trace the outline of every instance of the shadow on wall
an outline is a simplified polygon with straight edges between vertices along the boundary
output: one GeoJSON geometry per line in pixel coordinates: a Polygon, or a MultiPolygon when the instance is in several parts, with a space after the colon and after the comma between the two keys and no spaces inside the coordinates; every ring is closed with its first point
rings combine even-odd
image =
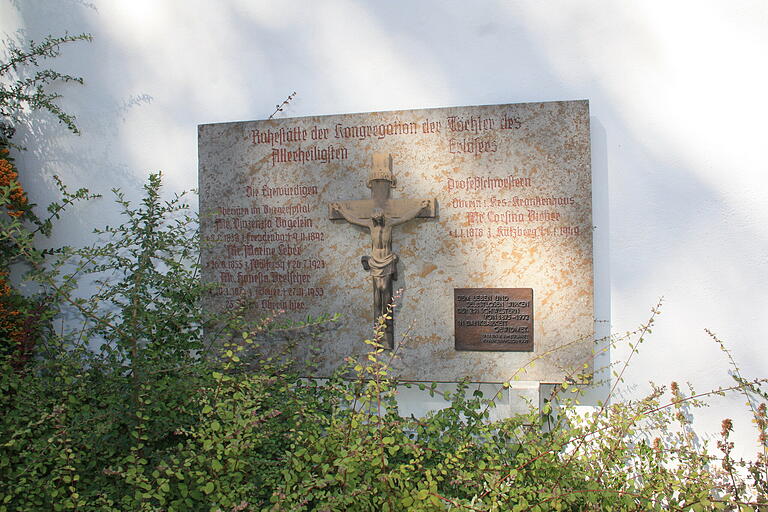
{"type": "Polygon", "coordinates": [[[595,385],[588,390],[584,397],[584,404],[597,405],[598,402],[605,401],[610,389],[611,372],[610,363],[611,359],[610,348],[611,325],[610,230],[609,188],[607,158],[607,137],[605,128],[597,117],[590,116],[591,141],[593,249],[594,290],[595,334],[596,343],[595,348],[596,354],[594,362],[595,373],[594,377],[595,385]]]}
{"type": "MultiPolygon", "coordinates": [[[[70,190],[84,187],[105,197],[72,206],[58,222],[50,246],[88,243],[88,234],[95,228],[120,221],[113,207],[110,189],[118,188],[124,189],[129,197],[139,193],[143,182],[122,160],[120,125],[129,111],[150,104],[153,99],[149,94],[141,94],[122,99],[111,97],[109,84],[100,84],[92,79],[84,63],[88,61],[87,55],[94,43],[76,42],[61,45],[59,58],[39,60],[39,68],[29,67],[17,69],[20,79],[39,70],[49,68],[85,78],[85,85],[56,83],[48,89],[62,96],[56,102],[64,111],[74,115],[80,136],[71,133],[51,115],[43,111],[22,112],[13,142],[27,149],[15,155],[25,187],[40,208],[61,198],[54,176],[59,177],[70,190]]],[[[72,1],[54,4],[47,2],[13,2],[25,23],[35,25],[18,28],[13,36],[6,36],[7,43],[20,47],[27,47],[30,40],[38,41],[47,34],[82,33],[86,25],[80,7],[97,10],[90,2],[72,1]],[[40,27],[40,20],[57,19],[57,26],[50,29],[40,27]]]]}

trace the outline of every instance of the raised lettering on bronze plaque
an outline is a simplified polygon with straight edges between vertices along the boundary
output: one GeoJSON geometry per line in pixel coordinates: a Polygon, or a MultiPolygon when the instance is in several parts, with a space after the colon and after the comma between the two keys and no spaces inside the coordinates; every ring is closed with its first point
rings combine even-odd
{"type": "Polygon", "coordinates": [[[455,350],[478,351],[533,351],[533,288],[454,288],[455,350]]]}

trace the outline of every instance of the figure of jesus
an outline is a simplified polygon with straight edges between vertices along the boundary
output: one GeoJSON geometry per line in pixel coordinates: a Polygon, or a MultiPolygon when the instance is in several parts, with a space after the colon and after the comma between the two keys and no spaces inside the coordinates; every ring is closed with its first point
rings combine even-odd
{"type": "MultiPolygon", "coordinates": [[[[369,271],[372,281],[374,297],[374,316],[376,320],[386,314],[388,305],[392,301],[393,291],[393,281],[397,280],[397,270],[396,265],[399,257],[392,251],[392,228],[417,217],[422,210],[430,205],[430,200],[421,200],[394,214],[388,214],[384,208],[374,208],[370,213],[370,217],[363,218],[356,216],[352,208],[346,203],[332,203],[331,208],[337,211],[346,221],[369,229],[371,236],[371,255],[362,257],[361,263],[365,271],[369,271]]],[[[387,347],[392,349],[392,322],[388,321],[385,337],[387,347]]]]}

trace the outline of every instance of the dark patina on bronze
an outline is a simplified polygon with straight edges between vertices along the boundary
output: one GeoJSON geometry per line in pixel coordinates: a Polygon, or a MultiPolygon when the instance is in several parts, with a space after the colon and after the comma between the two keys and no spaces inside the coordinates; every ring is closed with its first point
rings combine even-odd
{"type": "Polygon", "coordinates": [[[474,351],[534,351],[533,298],[533,288],[454,288],[455,350],[474,351]]]}

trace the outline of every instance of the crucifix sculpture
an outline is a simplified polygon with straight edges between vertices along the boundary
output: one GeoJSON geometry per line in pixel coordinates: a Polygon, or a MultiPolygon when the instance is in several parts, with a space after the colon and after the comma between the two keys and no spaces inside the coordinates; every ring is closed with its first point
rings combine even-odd
{"type": "MultiPolygon", "coordinates": [[[[371,199],[357,200],[330,204],[330,220],[343,220],[369,229],[371,236],[371,255],[362,257],[361,262],[364,270],[370,273],[373,287],[374,307],[374,321],[386,314],[388,305],[392,302],[393,292],[393,281],[397,280],[397,266],[398,256],[392,252],[392,228],[417,217],[432,218],[436,217],[435,200],[390,199],[391,188],[396,182],[392,170],[392,157],[388,154],[374,153],[372,159],[372,167],[367,185],[371,190],[371,199]]],[[[382,345],[389,350],[394,347],[394,321],[390,318],[386,322],[382,345]]]]}

